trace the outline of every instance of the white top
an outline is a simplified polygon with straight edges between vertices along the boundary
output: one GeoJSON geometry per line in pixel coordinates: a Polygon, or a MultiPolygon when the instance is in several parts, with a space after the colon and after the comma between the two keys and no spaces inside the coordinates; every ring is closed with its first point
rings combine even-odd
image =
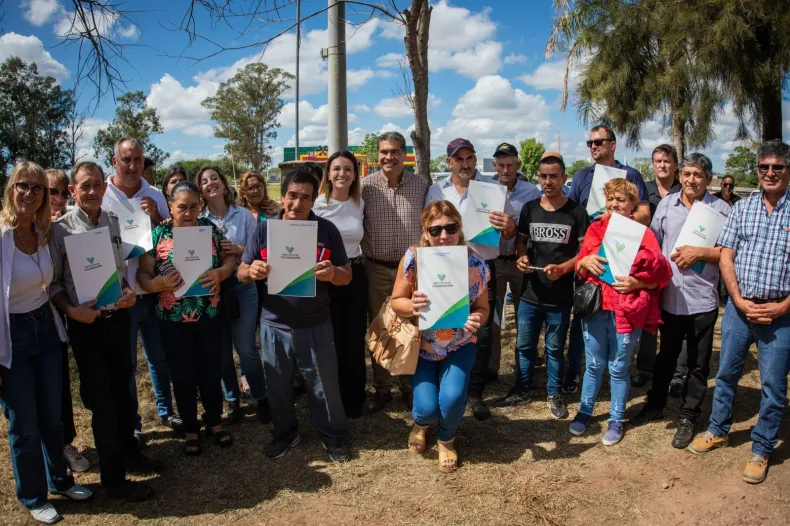
{"type": "MultiPolygon", "coordinates": [[[[136,194],[131,198],[137,198],[150,197],[156,202],[159,214],[165,219],[170,216],[169,209],[166,201],[162,192],[156,188],[148,184],[142,177],[140,180],[141,186],[136,194]]],[[[107,186],[102,205],[103,209],[108,210],[111,208],[111,201],[124,202],[129,199],[124,192],[113,183],[114,176],[109,176],[106,181],[107,186]]],[[[137,283],[136,274],[138,266],[138,258],[133,258],[126,261],[126,265],[125,280],[137,294],[147,294],[137,283]]],[[[158,225],[152,225],[153,228],[158,225]]]]}
{"type": "Polygon", "coordinates": [[[42,272],[44,276],[44,284],[48,287],[53,278],[54,268],[48,252],[44,247],[39,247],[37,254],[32,257],[15,247],[13,256],[12,269],[12,278],[10,288],[8,312],[14,314],[26,313],[37,309],[47,302],[49,298],[46,289],[42,287],[42,272]],[[33,257],[40,262],[41,271],[34,261],[33,257]]]}
{"type": "Polygon", "coordinates": [[[312,210],[316,215],[332,222],[338,229],[342,237],[348,259],[356,258],[361,255],[360,244],[364,234],[363,223],[364,202],[361,198],[358,206],[351,197],[346,201],[339,201],[330,197],[327,203],[326,195],[319,195],[314,203],[312,210]]]}

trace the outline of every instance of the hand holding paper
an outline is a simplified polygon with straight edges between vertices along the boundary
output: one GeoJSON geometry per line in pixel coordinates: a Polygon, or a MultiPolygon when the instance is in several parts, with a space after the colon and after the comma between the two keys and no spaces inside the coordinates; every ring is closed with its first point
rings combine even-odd
{"type": "Polygon", "coordinates": [[[421,310],[427,308],[430,303],[430,301],[426,293],[418,290],[413,292],[412,299],[412,303],[414,310],[414,315],[417,316],[419,315],[421,310]]]}
{"type": "Polygon", "coordinates": [[[504,212],[506,200],[506,186],[493,182],[489,183],[471,180],[467,193],[467,201],[462,216],[464,234],[469,243],[488,246],[499,246],[500,232],[507,226],[507,221],[503,221],[501,217],[497,215],[491,218],[493,212],[504,212]]]}
{"type": "Polygon", "coordinates": [[[682,269],[688,268],[701,275],[706,265],[705,261],[699,259],[699,251],[687,250],[685,254],[679,254],[680,262],[675,256],[674,252],[679,252],[682,247],[714,248],[726,220],[725,216],[708,205],[699,201],[695,201],[691,209],[672,250],[673,254],[669,257],[682,269]],[[691,262],[691,258],[696,253],[696,259],[691,262]]]}

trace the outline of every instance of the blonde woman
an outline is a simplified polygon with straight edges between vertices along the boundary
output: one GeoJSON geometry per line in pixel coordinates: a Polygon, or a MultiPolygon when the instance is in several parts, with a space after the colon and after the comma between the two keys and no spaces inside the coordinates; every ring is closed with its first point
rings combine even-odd
{"type": "Polygon", "coordinates": [[[67,204],[70,196],[68,188],[69,184],[69,178],[63,170],[50,168],[45,171],[48,183],[48,189],[51,215],[52,221],[61,217],[67,212],[67,204]]]}
{"type": "Polygon", "coordinates": [[[279,212],[281,207],[277,202],[270,199],[268,193],[266,179],[258,172],[252,171],[242,174],[240,181],[240,187],[238,205],[249,210],[251,212],[258,223],[263,223],[269,218],[276,217],[279,212]]]}

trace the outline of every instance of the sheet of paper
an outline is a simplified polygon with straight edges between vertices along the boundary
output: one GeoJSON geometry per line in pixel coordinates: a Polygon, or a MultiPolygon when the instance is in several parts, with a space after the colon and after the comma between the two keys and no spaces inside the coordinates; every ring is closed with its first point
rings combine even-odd
{"type": "Polygon", "coordinates": [[[468,190],[466,204],[462,217],[464,235],[468,243],[490,246],[494,247],[499,246],[500,233],[492,227],[489,221],[490,214],[494,211],[504,212],[506,197],[506,187],[496,182],[482,182],[471,180],[468,190]]]}
{"type": "Polygon", "coordinates": [[[142,209],[140,205],[142,199],[134,198],[125,201],[111,200],[109,209],[118,217],[121,230],[121,237],[123,244],[122,252],[124,261],[137,257],[153,248],[150,217],[142,209]]]}
{"type": "Polygon", "coordinates": [[[120,278],[117,269],[108,227],[103,227],[94,230],[69,236],[64,238],[68,261],[78,298],[79,303],[84,303],[93,299],[97,299],[96,308],[107,307],[112,307],[122,294],[120,278]]]}
{"type": "Polygon", "coordinates": [[[635,221],[618,214],[613,214],[608,226],[598,254],[607,259],[608,263],[604,264],[605,272],[600,278],[604,282],[612,284],[616,281],[614,276],[628,276],[643,239],[647,227],[635,221]]]}
{"type": "MultiPolygon", "coordinates": [[[[679,246],[690,246],[704,248],[713,248],[726,221],[726,216],[706,204],[699,201],[695,201],[672,249],[673,254],[679,246]]],[[[699,260],[688,268],[701,275],[707,263],[699,260]]]]}
{"type": "Polygon", "coordinates": [[[199,277],[205,272],[213,268],[212,257],[212,227],[196,226],[194,227],[179,227],[173,228],[173,265],[180,274],[184,283],[175,293],[176,298],[199,296],[206,296],[211,294],[209,289],[202,286],[199,281],[199,277]]]}
{"type": "Polygon", "coordinates": [[[298,297],[314,297],[316,293],[316,281],[314,268],[317,260],[317,221],[272,220],[267,222],[267,246],[268,262],[271,268],[267,281],[268,293],[285,296],[298,297]]]}
{"type": "Polygon", "coordinates": [[[430,302],[427,308],[419,316],[419,330],[452,329],[464,328],[470,314],[468,248],[464,246],[450,246],[448,247],[426,247],[417,249],[417,289],[427,294],[430,302]]]}
{"type": "Polygon", "coordinates": [[[601,214],[606,206],[606,200],[604,192],[605,185],[611,180],[617,178],[626,178],[627,174],[626,170],[596,164],[586,208],[590,218],[594,218],[601,214]]]}

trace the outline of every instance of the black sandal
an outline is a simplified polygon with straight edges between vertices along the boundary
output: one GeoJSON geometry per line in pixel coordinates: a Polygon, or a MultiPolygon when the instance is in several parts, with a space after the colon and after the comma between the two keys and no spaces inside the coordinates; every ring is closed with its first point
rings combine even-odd
{"type": "Polygon", "coordinates": [[[198,456],[202,453],[202,449],[201,442],[199,438],[189,439],[185,440],[184,447],[184,452],[186,456],[198,456]]]}
{"type": "Polygon", "coordinates": [[[206,428],[206,435],[213,438],[214,445],[225,448],[230,447],[233,443],[233,438],[228,432],[223,429],[218,431],[214,431],[210,428],[206,428]]]}

